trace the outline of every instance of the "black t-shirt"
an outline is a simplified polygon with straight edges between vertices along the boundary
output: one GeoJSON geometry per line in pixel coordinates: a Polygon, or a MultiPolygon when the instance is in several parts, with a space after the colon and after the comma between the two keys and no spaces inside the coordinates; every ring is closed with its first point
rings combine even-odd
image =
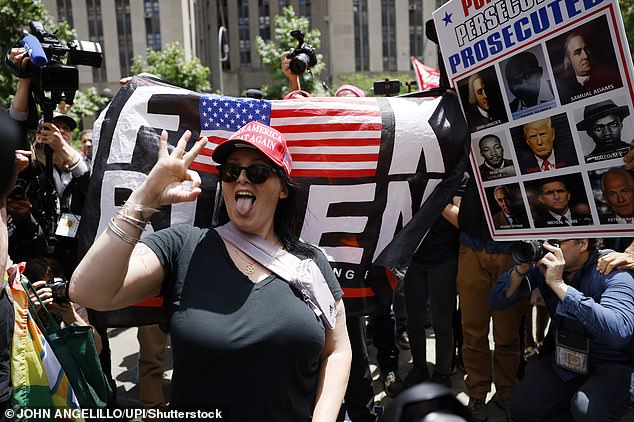
{"type": "Polygon", "coordinates": [[[0,403],[7,402],[10,398],[12,390],[11,386],[10,369],[10,361],[11,349],[14,326],[14,311],[13,306],[4,289],[0,289],[0,403]]]}
{"type": "Polygon", "coordinates": [[[459,230],[448,222],[441,215],[428,232],[423,242],[419,247],[412,259],[425,265],[438,264],[450,259],[458,257],[459,243],[459,230]]]}
{"type": "MultiPolygon", "coordinates": [[[[186,225],[180,225],[154,233],[143,240],[158,256],[166,275],[162,291],[170,298],[176,283],[183,283],[181,299],[173,301],[175,306],[170,327],[173,348],[174,370],[172,380],[171,405],[176,408],[223,408],[232,421],[309,421],[314,407],[319,373],[319,360],[325,337],[325,329],[321,321],[308,306],[296,290],[274,274],[255,284],[236,268],[217,232],[186,225]]],[[[336,300],[344,295],[324,255],[316,250],[318,256],[316,260],[336,300]]]]}

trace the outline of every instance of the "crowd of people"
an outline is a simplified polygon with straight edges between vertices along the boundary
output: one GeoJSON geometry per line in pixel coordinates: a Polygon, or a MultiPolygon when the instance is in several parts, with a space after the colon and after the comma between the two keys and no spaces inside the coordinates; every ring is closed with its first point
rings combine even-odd
{"type": "MultiPolygon", "coordinates": [[[[615,243],[617,251],[603,248],[601,239],[551,239],[540,244],[539,255],[524,263],[512,257],[512,244],[491,239],[474,174],[469,171],[428,232],[394,291],[393,302],[384,304],[370,315],[346,315],[342,290],[322,250],[299,239],[298,184],[291,176],[293,165],[284,134],[255,121],[246,124],[214,150],[212,158],[218,165],[223,201],[218,228],[177,225],[140,237],[151,217],[161,206],[194,200],[201,193],[199,174],[188,167],[208,142],[203,137],[186,150],[191,133],[187,131],[169,152],[166,131],[159,135],[158,160],[141,185],[135,189],[79,262],[76,235],[90,178],[92,133],[81,131],[81,153],[70,145],[77,122],[66,114],[55,113],[51,122],[40,121],[31,146],[25,144],[28,113],[29,78],[21,79],[10,110],[0,113],[3,137],[0,194],[0,265],[7,270],[13,262],[26,261],[26,275],[32,280],[44,304],[67,324],[89,324],[85,309],[116,310],[161,294],[169,302],[174,368],[169,399],[156,392],[162,359],[153,355],[165,349],[165,335],[155,326],[138,330],[141,349],[142,404],[147,407],[204,408],[221,406],[234,420],[337,421],[346,413],[352,422],[375,421],[374,394],[367,347],[370,340],[376,349],[381,381],[387,396],[397,396],[407,388],[429,381],[452,388],[451,374],[463,369],[468,408],[474,420],[487,420],[487,396],[495,385],[494,403],[516,421],[537,421],[560,416],[582,421],[614,419],[627,410],[634,371],[634,244],[625,239],[615,243]],[[55,304],[47,279],[64,276],[68,282],[68,305],[55,304]],[[399,348],[411,349],[412,363],[403,379],[399,376],[399,348]],[[428,324],[435,335],[435,366],[428,366],[426,345],[428,324]],[[44,146],[52,148],[53,178],[46,178],[44,146]],[[309,266],[304,276],[287,275],[282,266],[309,266]],[[532,335],[531,307],[539,308],[537,340],[532,335]],[[46,211],[52,199],[58,220],[51,222],[46,211]],[[488,345],[492,321],[494,350],[488,345]]],[[[620,136],[621,123],[629,114],[610,101],[587,107],[578,130],[584,130],[600,146],[603,137],[623,148],[624,168],[606,171],[600,186],[616,218],[631,224],[634,154],[620,136]]],[[[547,211],[537,226],[589,224],[584,215],[571,208],[571,191],[566,179],[550,178],[541,180],[535,198],[547,211]]],[[[555,131],[550,118],[524,125],[522,132],[534,162],[523,167],[543,171],[570,164],[564,153],[553,149],[555,131]]],[[[10,350],[13,317],[11,299],[3,289],[0,298],[0,364],[0,414],[11,397],[10,350]]],[[[480,172],[485,181],[505,177],[513,170],[499,137],[492,135],[479,140],[480,172]]],[[[530,79],[521,69],[542,73],[534,58],[526,55],[506,66],[506,75],[517,98],[516,110],[541,102],[539,90],[527,92],[519,87],[530,79]]],[[[486,79],[476,73],[467,83],[475,121],[484,126],[495,118],[485,91],[486,79]]],[[[514,208],[512,191],[501,185],[493,190],[501,211],[494,216],[496,226],[528,226],[527,216],[514,208]]],[[[107,326],[94,329],[104,372],[111,377],[107,326]]],[[[307,96],[288,66],[287,52],[280,60],[289,82],[288,99],[307,96]]],[[[335,96],[365,97],[364,91],[350,84],[337,88],[335,96]]],[[[20,49],[12,50],[10,59],[20,66],[28,59],[20,49]]],[[[586,161],[601,153],[593,151],[586,161]]]]}

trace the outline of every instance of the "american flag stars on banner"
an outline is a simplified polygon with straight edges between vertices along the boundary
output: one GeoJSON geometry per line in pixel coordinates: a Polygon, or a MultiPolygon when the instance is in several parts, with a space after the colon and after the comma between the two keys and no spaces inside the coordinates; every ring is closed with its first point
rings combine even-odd
{"type": "Polygon", "coordinates": [[[201,130],[228,130],[234,132],[251,121],[256,120],[266,125],[270,125],[270,110],[271,106],[270,101],[245,98],[215,97],[217,98],[202,97],[200,101],[201,130]]]}
{"type": "Polygon", "coordinates": [[[263,100],[204,95],[200,97],[199,106],[201,130],[200,137],[207,136],[209,142],[190,167],[195,170],[217,173],[215,164],[211,158],[214,148],[247,123],[255,120],[275,128],[285,135],[294,164],[293,176],[326,177],[370,177],[376,174],[381,139],[382,121],[381,112],[376,100],[372,98],[313,98],[293,100],[263,100]]]}

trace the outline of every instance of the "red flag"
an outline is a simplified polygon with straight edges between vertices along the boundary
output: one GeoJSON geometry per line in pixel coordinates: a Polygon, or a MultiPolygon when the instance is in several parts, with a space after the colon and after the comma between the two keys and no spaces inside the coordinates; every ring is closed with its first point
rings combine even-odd
{"type": "Polygon", "coordinates": [[[420,62],[417,58],[412,56],[411,61],[415,72],[418,85],[421,91],[439,87],[440,71],[428,66],[420,62]]]}

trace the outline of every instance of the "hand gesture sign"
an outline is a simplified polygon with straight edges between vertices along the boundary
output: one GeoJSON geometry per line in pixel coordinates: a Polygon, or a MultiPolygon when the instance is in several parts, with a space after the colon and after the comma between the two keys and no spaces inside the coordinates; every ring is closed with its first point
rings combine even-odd
{"type": "Polygon", "coordinates": [[[150,172],[147,178],[139,190],[146,200],[138,202],[156,208],[162,205],[191,201],[195,199],[201,192],[201,179],[197,172],[188,168],[207,142],[207,137],[201,138],[189,151],[185,153],[187,143],[191,136],[191,131],[186,131],[180,139],[172,152],[168,154],[167,143],[168,135],[164,129],[160,136],[160,142],[157,162],[150,172]]]}

